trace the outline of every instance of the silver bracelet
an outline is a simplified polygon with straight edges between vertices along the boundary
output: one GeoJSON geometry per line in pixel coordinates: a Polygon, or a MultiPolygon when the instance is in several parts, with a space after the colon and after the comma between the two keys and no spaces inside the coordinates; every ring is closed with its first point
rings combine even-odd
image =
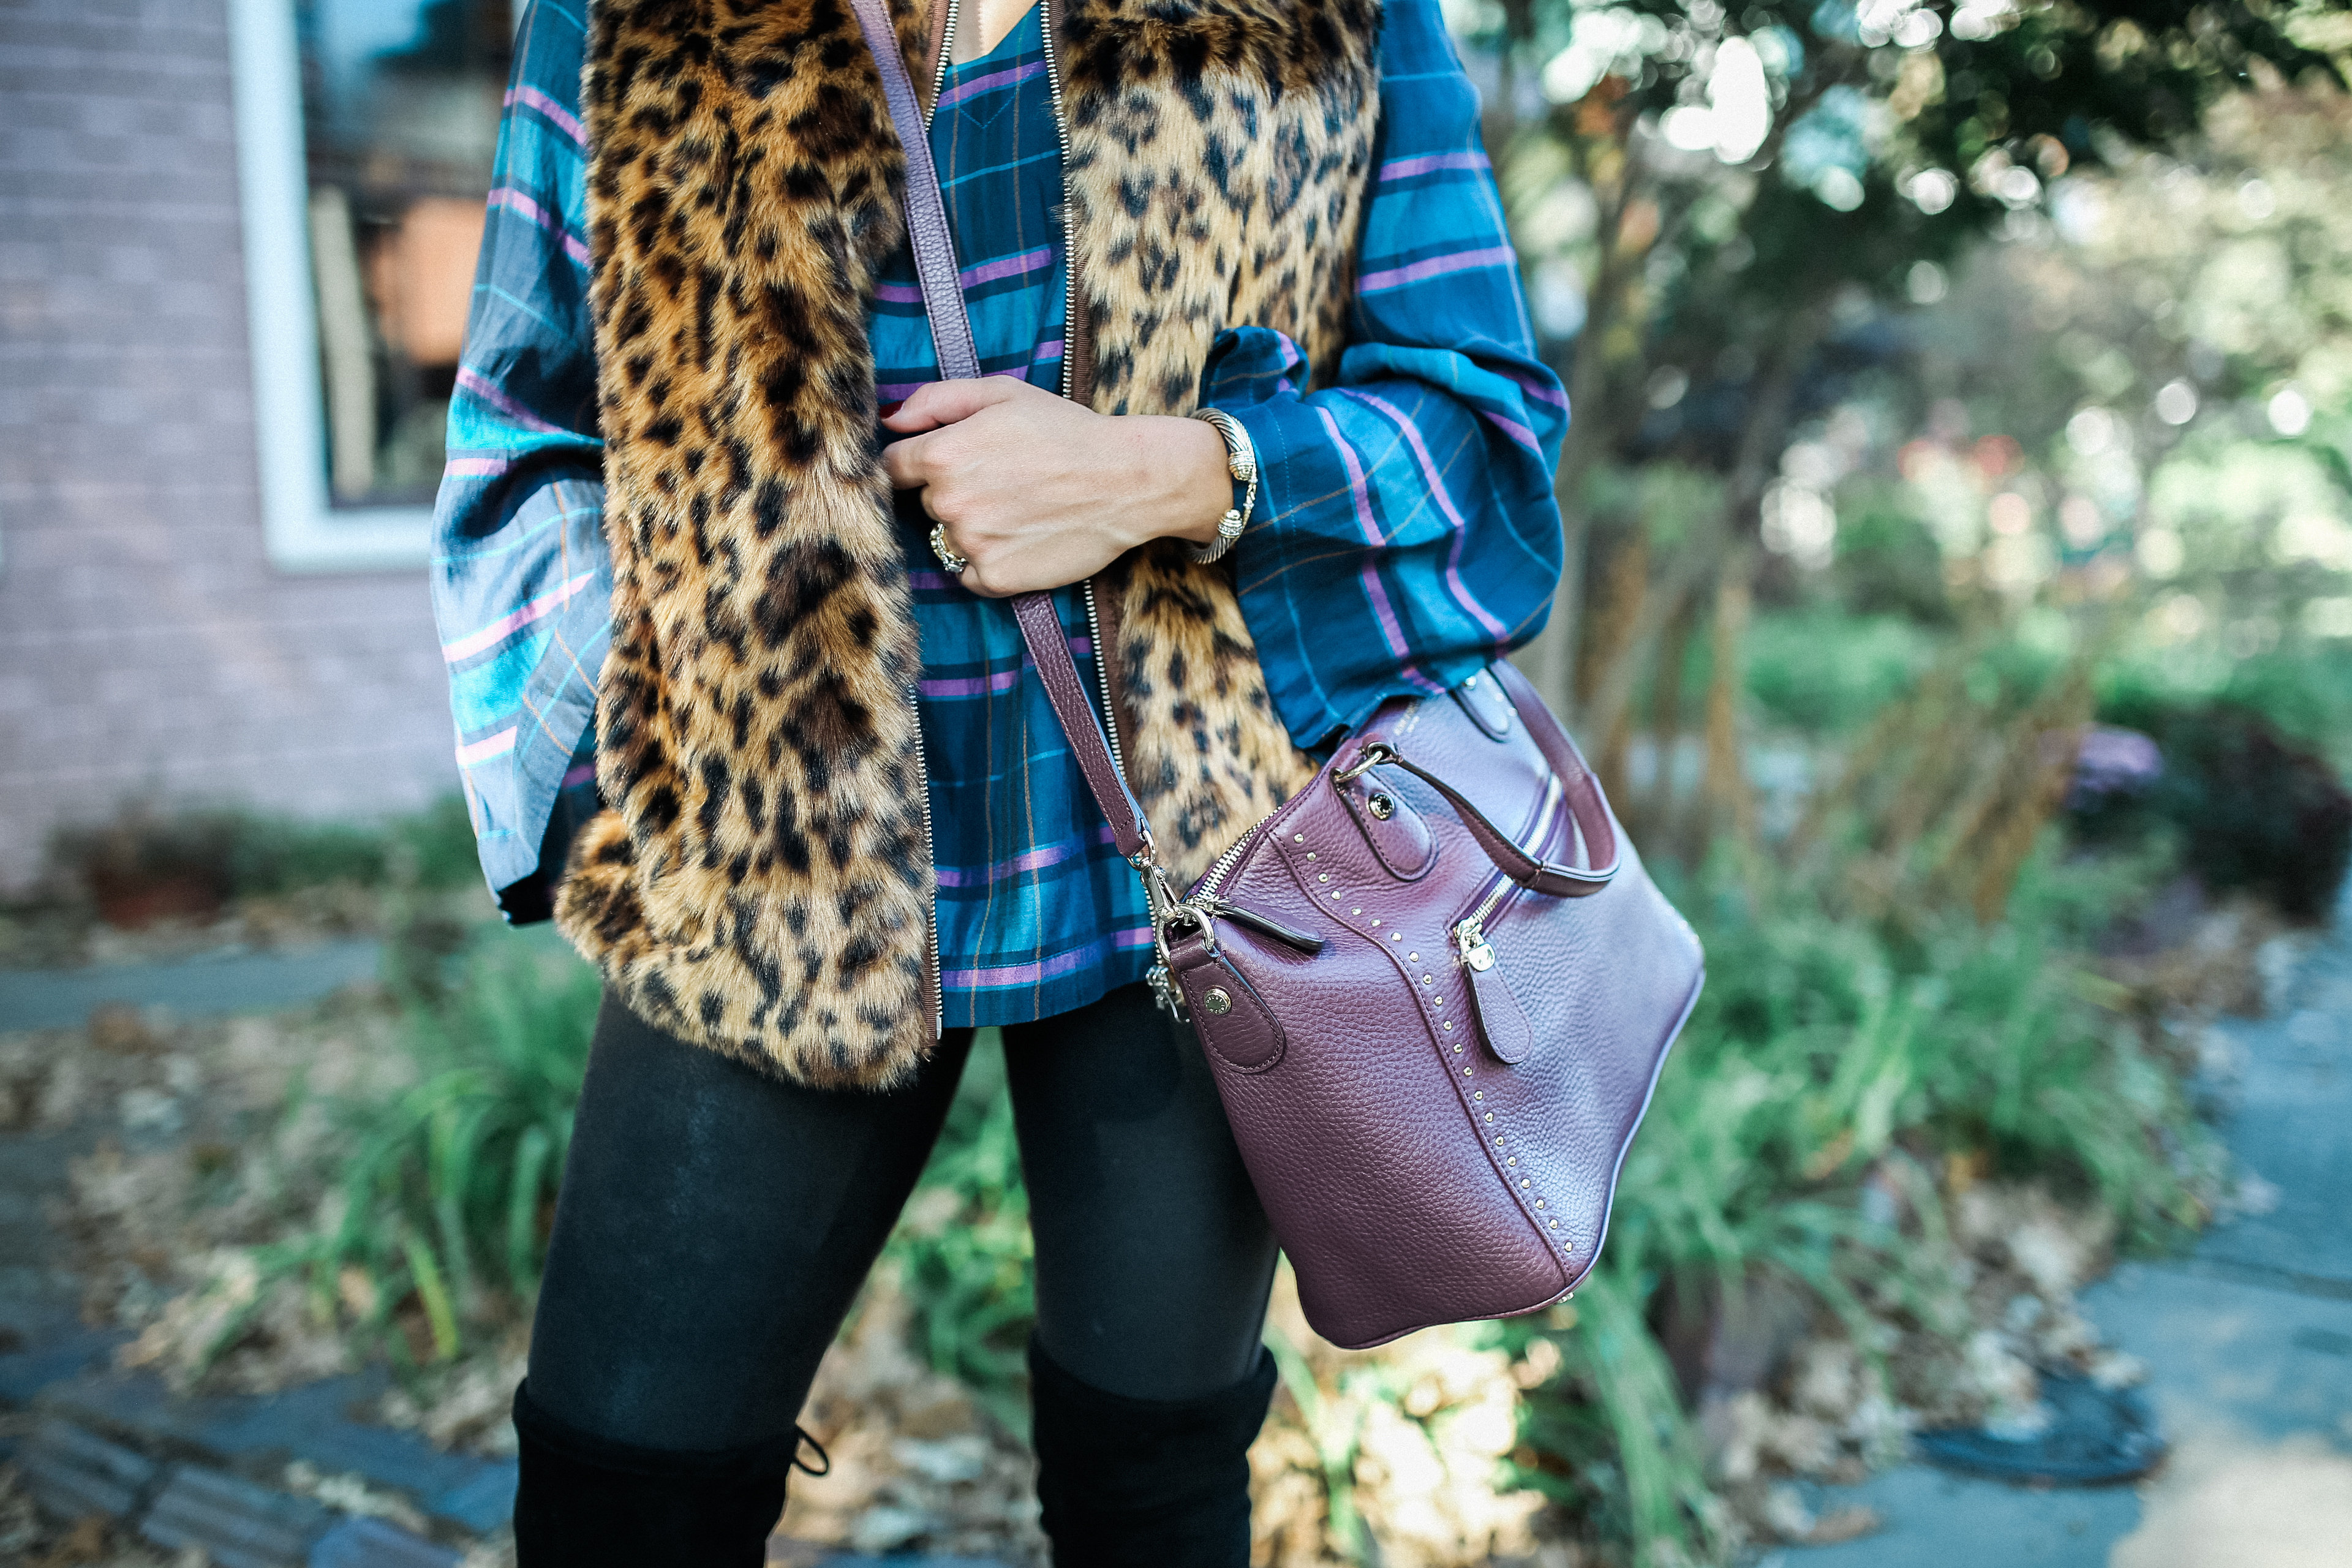
{"type": "Polygon", "coordinates": [[[1241,500],[1220,518],[1217,539],[1212,543],[1195,547],[1192,555],[1195,563],[1207,564],[1220,560],[1241,536],[1254,510],[1258,483],[1258,471],[1254,446],[1245,428],[1227,412],[1212,406],[1196,409],[1191,416],[1213,426],[1223,441],[1227,449],[1229,475],[1236,486],[1244,487],[1241,500]]]}

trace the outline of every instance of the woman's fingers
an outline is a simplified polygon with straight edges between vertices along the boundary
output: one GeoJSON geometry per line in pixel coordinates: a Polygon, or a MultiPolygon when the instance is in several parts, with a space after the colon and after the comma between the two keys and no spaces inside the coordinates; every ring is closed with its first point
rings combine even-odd
{"type": "Polygon", "coordinates": [[[1038,390],[1013,376],[990,376],[979,378],[929,383],[919,387],[881,422],[890,430],[908,433],[929,430],[958,422],[983,409],[1038,390]]]}
{"type": "Polygon", "coordinates": [[[929,484],[931,475],[928,447],[929,437],[916,436],[897,441],[883,449],[881,466],[895,489],[904,490],[923,489],[929,484]]]}

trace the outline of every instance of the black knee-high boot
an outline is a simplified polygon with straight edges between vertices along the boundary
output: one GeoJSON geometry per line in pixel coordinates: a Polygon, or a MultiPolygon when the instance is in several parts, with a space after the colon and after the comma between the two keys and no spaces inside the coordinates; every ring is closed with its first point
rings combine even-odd
{"type": "Polygon", "coordinates": [[[519,1438],[520,1484],[513,1515],[519,1568],[757,1568],[765,1562],[765,1542],[783,1510],[787,1479],[804,1440],[798,1431],[768,1442],[709,1452],[664,1451],[612,1443],[566,1427],[530,1403],[526,1382],[516,1392],[513,1414],[519,1438]]]}
{"type": "Polygon", "coordinates": [[[1249,1471],[1245,1454],[1264,1422],[1276,1377],[1272,1356],[1262,1350],[1254,1372],[1231,1387],[1194,1400],[1163,1401],[1123,1397],[1084,1384],[1050,1360],[1033,1338],[1030,1357],[1043,1527],[1053,1542],[1055,1568],[1247,1568],[1250,1550],[1249,1471]]]}

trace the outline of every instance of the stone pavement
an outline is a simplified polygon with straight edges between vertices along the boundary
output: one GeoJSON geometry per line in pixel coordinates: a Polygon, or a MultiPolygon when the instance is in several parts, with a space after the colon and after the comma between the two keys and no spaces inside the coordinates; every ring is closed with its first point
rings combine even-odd
{"type": "Polygon", "coordinates": [[[1867,1504],[1887,1521],[1882,1532],[1835,1546],[1776,1551],[1759,1568],[2352,1568],[2352,895],[2348,887],[2333,928],[2284,984],[2269,1017],[2224,1023],[2236,1069],[2214,1086],[2230,1108],[2221,1130],[2241,1165],[2277,1189],[2275,1206],[2214,1229],[2187,1257],[2127,1263],[2081,1296],[2082,1310],[2112,1341],[2149,1365],[2146,1393],[2173,1448],[2166,1465],[2137,1489],[2034,1490],[1904,1466],[1853,1488],[1819,1489],[1807,1500],[1819,1509],[1867,1504]]]}
{"type": "Polygon", "coordinates": [[[160,1005],[183,1017],[287,1007],[318,999],[347,984],[374,977],[382,960],[382,943],[357,938],[276,952],[212,953],[176,961],[49,971],[0,970],[0,1031],[77,1027],[99,1005],[160,1005]]]}

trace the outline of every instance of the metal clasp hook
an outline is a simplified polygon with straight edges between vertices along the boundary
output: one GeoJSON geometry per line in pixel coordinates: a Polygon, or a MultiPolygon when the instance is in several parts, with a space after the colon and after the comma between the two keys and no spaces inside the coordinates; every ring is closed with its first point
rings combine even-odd
{"type": "Polygon", "coordinates": [[[1385,742],[1375,741],[1367,743],[1354,763],[1332,775],[1334,784],[1346,784],[1375,766],[1400,760],[1400,753],[1385,742]]]}

